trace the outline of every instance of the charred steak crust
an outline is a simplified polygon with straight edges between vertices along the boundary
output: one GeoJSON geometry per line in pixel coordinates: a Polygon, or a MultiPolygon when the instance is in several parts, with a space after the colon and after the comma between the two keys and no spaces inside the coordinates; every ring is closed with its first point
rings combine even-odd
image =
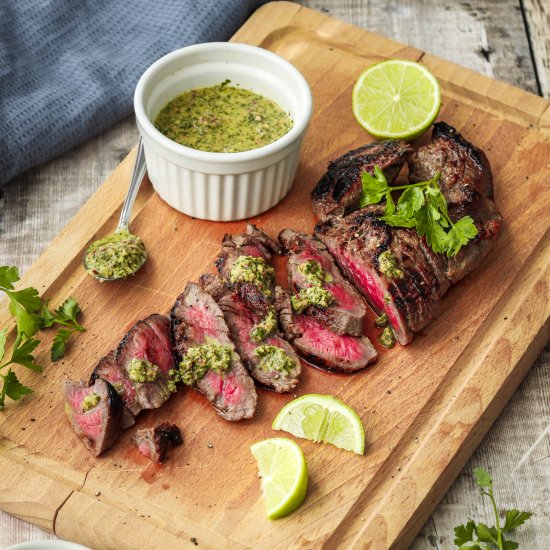
{"type": "Polygon", "coordinates": [[[230,290],[220,277],[211,273],[207,273],[200,277],[200,285],[215,299],[222,311],[238,353],[252,376],[261,384],[277,392],[288,392],[295,388],[299,381],[299,376],[301,372],[301,363],[290,344],[283,339],[278,329],[266,339],[260,342],[253,341],[249,332],[262,320],[262,316],[251,310],[242,298],[230,290]],[[282,349],[295,365],[290,371],[265,368],[260,367],[261,359],[255,352],[256,348],[264,344],[271,345],[282,349]]]}
{"type": "Polygon", "coordinates": [[[164,463],[167,459],[170,448],[178,446],[182,444],[183,440],[180,428],[177,425],[166,422],[162,422],[152,427],[148,427],[137,430],[132,439],[134,443],[142,454],[152,460],[158,463],[164,463]]]}
{"type": "Polygon", "coordinates": [[[315,261],[319,263],[324,272],[330,276],[331,280],[323,286],[334,295],[335,302],[327,308],[311,306],[305,312],[319,321],[338,334],[363,335],[363,323],[366,312],[365,303],[352,285],[343,277],[330,254],[323,243],[311,236],[289,229],[283,229],[279,235],[279,239],[289,257],[287,264],[289,288],[295,293],[312,285],[299,270],[299,266],[308,261],[315,261]]]}
{"type": "Polygon", "coordinates": [[[314,212],[322,221],[334,216],[343,215],[358,208],[362,192],[361,173],[366,172],[373,174],[376,164],[381,167],[389,183],[393,182],[399,173],[412,149],[406,142],[399,140],[387,140],[366,145],[345,154],[329,163],[327,171],[321,178],[312,191],[311,195],[314,212]]]}
{"type": "Polygon", "coordinates": [[[275,304],[281,324],[285,332],[285,336],[292,344],[300,355],[318,365],[328,369],[343,372],[356,372],[377,360],[377,352],[367,337],[358,337],[337,334],[315,319],[307,315],[295,315],[292,309],[289,296],[282,288],[276,286],[276,300],[275,304]]]}
{"type": "MultiPolygon", "coordinates": [[[[201,345],[210,338],[234,350],[234,345],[229,336],[229,331],[222,312],[212,296],[195,283],[188,283],[185,289],[178,297],[171,311],[171,338],[175,355],[178,363],[183,359],[190,347],[201,345]]],[[[196,383],[196,387],[214,407],[220,416],[227,420],[234,421],[252,417],[256,408],[257,396],[253,382],[237,354],[233,353],[231,368],[223,374],[210,370],[196,383]]]]}

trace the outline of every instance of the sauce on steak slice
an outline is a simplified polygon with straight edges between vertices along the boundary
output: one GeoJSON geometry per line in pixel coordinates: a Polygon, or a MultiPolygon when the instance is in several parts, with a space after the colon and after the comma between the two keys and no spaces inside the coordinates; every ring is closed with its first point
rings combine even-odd
{"type": "Polygon", "coordinates": [[[361,172],[367,172],[373,176],[375,165],[379,165],[390,184],[395,180],[412,149],[406,142],[399,140],[387,140],[369,144],[353,150],[330,162],[326,172],[314,188],[311,194],[313,205],[313,210],[320,220],[326,220],[334,216],[341,216],[360,207],[362,192],[361,172]]]}
{"type": "Polygon", "coordinates": [[[346,334],[357,336],[363,336],[363,323],[366,312],[366,307],[364,301],[352,285],[343,277],[330,254],[323,243],[311,236],[289,229],[284,229],[279,235],[279,240],[288,252],[288,260],[287,267],[289,288],[294,292],[310,287],[312,284],[298,267],[312,261],[317,262],[330,279],[323,284],[323,288],[329,291],[334,297],[334,303],[327,308],[311,306],[306,309],[306,313],[331,330],[338,334],[346,334]]]}
{"type": "Polygon", "coordinates": [[[74,431],[88,449],[96,456],[107,450],[115,443],[119,436],[122,428],[123,414],[123,403],[115,389],[105,379],[97,378],[91,386],[84,382],[78,382],[67,379],[64,384],[64,391],[65,411],[74,431]]]}
{"type": "Polygon", "coordinates": [[[377,358],[377,352],[368,338],[337,334],[311,316],[301,314],[297,315],[293,312],[288,294],[281,287],[276,287],[276,308],[287,338],[301,355],[319,365],[332,370],[347,372],[354,372],[361,369],[374,362],[377,358]]]}
{"type": "Polygon", "coordinates": [[[143,320],[137,322],[126,335],[119,345],[116,352],[116,361],[125,372],[134,386],[136,401],[141,409],[155,409],[163,405],[172,393],[168,388],[168,383],[170,379],[170,371],[176,367],[169,338],[170,322],[165,316],[154,314],[143,320]],[[134,360],[143,360],[156,367],[157,375],[155,380],[142,382],[133,380],[131,372],[134,360]]]}
{"type": "Polygon", "coordinates": [[[261,259],[269,267],[272,253],[280,254],[281,248],[278,243],[252,224],[247,224],[245,234],[234,235],[226,234],[222,242],[222,249],[215,263],[219,274],[243,300],[253,310],[263,314],[267,313],[274,302],[274,280],[267,280],[266,288],[262,290],[258,286],[251,282],[242,281],[232,282],[231,277],[232,268],[239,257],[244,256],[261,259]]]}
{"type": "MultiPolygon", "coordinates": [[[[229,335],[229,331],[222,312],[212,296],[195,284],[190,282],[178,297],[171,311],[171,338],[177,361],[181,362],[190,348],[199,346],[213,340],[234,350],[234,346],[229,335]]],[[[196,383],[196,387],[212,404],[222,418],[233,421],[252,417],[256,408],[257,397],[253,381],[246,370],[237,354],[233,351],[230,369],[222,374],[210,368],[196,383]]]]}
{"type": "Polygon", "coordinates": [[[170,448],[178,446],[182,444],[183,440],[180,428],[177,425],[166,422],[162,422],[152,427],[138,429],[132,439],[139,451],[145,456],[151,460],[158,463],[164,463],[167,459],[170,448]]]}
{"type": "Polygon", "coordinates": [[[263,316],[251,310],[238,294],[231,291],[219,276],[210,273],[203,275],[200,279],[200,284],[216,301],[224,314],[224,318],[230,330],[232,339],[241,358],[252,376],[259,382],[277,392],[288,392],[296,387],[301,370],[301,364],[291,345],[283,339],[277,327],[271,334],[264,339],[256,341],[251,337],[251,331],[263,320],[263,316]],[[263,360],[256,352],[257,348],[264,345],[273,346],[281,349],[292,362],[293,367],[280,369],[263,360]]]}

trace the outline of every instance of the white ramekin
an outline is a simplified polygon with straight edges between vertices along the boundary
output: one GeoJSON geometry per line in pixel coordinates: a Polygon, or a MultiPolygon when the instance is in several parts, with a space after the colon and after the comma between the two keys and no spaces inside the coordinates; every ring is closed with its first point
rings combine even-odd
{"type": "Polygon", "coordinates": [[[311,91],[305,79],[294,66],[279,56],[265,49],[238,43],[214,42],[185,47],[162,57],[147,69],[138,82],[134,97],[134,106],[138,128],[142,136],[149,178],[160,197],[176,209],[192,217],[217,221],[228,221],[248,218],[265,211],[277,204],[290,189],[298,164],[303,137],[311,117],[312,105],[311,91]],[[287,134],[270,144],[253,150],[236,153],[214,153],[196,150],[176,143],[163,135],[154,127],[153,122],[158,113],[171,99],[187,90],[219,84],[228,78],[232,83],[272,99],[288,112],[293,120],[293,127],[287,134]]]}

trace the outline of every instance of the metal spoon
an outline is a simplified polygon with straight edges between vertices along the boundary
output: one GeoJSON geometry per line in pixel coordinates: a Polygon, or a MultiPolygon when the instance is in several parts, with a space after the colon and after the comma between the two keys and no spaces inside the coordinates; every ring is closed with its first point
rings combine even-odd
{"type": "MultiPolygon", "coordinates": [[[[132,270],[127,270],[121,275],[107,277],[98,273],[93,266],[89,265],[93,260],[92,254],[97,254],[97,245],[106,238],[97,240],[89,246],[84,254],[83,261],[86,272],[100,281],[110,281],[122,279],[134,274],[141,268],[147,258],[147,254],[143,242],[138,236],[130,234],[129,227],[130,217],[133,206],[146,171],[146,166],[142,140],[141,136],[139,139],[137,155],[131,180],[125,200],[123,204],[119,222],[114,234],[108,236],[107,239],[111,239],[117,235],[121,237],[116,245],[117,251],[122,253],[126,252],[130,253],[135,252],[136,246],[142,254],[141,257],[137,256],[138,262],[134,265],[132,270]],[[128,235],[130,242],[124,242],[124,235],[128,235]],[[128,250],[122,250],[124,246],[128,247],[128,250]]],[[[114,243],[107,243],[101,246],[108,247],[113,250],[114,243]]]]}

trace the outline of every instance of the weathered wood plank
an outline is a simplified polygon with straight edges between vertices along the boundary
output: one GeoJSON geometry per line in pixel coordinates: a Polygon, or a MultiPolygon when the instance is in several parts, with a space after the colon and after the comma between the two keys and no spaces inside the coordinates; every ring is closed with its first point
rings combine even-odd
{"type": "Polygon", "coordinates": [[[545,0],[523,0],[524,13],[529,34],[532,52],[540,86],[540,91],[546,98],[550,98],[550,4],[545,0]]]}

